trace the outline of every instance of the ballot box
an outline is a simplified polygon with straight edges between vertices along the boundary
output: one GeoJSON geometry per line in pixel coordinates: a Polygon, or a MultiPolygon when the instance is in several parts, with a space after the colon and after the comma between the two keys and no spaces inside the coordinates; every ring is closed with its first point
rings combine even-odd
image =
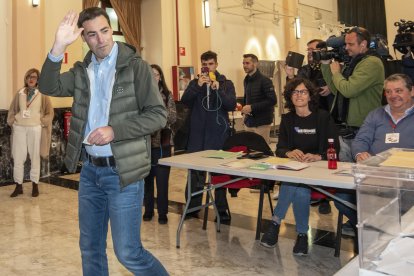
{"type": "Polygon", "coordinates": [[[414,157],[414,150],[393,148],[370,158],[361,163],[355,164],[352,169],[357,191],[358,233],[359,255],[359,269],[360,275],[414,275],[414,157]]]}

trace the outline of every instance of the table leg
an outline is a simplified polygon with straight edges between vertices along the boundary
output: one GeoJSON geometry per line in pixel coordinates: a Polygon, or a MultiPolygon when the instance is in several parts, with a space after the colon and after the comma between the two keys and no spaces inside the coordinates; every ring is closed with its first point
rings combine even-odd
{"type": "Polygon", "coordinates": [[[192,195],[191,188],[191,170],[188,170],[187,179],[187,201],[182,215],[180,220],[176,235],[176,247],[179,248],[180,248],[180,234],[185,218],[187,214],[187,211],[191,201],[191,193],[192,195]]]}

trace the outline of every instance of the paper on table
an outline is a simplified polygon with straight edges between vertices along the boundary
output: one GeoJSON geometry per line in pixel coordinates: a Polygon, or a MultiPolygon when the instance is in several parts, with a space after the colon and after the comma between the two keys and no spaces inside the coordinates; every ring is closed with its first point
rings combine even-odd
{"type": "Polygon", "coordinates": [[[237,157],[242,155],[242,152],[232,152],[220,150],[213,152],[208,155],[204,156],[205,157],[210,158],[225,159],[237,157]]]}
{"type": "Polygon", "coordinates": [[[270,166],[270,168],[277,169],[296,170],[301,170],[305,168],[309,167],[309,164],[296,161],[292,161],[292,160],[288,158],[270,157],[266,159],[261,162],[270,166]]]}
{"type": "Polygon", "coordinates": [[[406,168],[413,168],[414,170],[414,152],[398,151],[394,151],[391,156],[386,159],[388,160],[386,160],[379,165],[381,166],[399,167],[406,168]]]}
{"type": "Polygon", "coordinates": [[[290,159],[288,158],[273,157],[269,157],[261,161],[264,163],[265,163],[273,165],[277,165],[284,164],[290,162],[290,159]]]}
{"type": "Polygon", "coordinates": [[[249,159],[239,159],[241,160],[237,160],[222,164],[220,165],[227,167],[239,169],[244,168],[246,168],[255,164],[257,161],[249,159]]]}

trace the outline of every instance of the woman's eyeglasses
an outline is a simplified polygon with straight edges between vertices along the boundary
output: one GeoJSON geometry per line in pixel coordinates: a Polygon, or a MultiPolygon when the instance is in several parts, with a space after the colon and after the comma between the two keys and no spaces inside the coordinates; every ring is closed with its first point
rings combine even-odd
{"type": "Polygon", "coordinates": [[[309,95],[309,91],[308,89],[304,89],[302,90],[293,90],[292,92],[292,96],[295,96],[302,95],[300,96],[309,95]]]}

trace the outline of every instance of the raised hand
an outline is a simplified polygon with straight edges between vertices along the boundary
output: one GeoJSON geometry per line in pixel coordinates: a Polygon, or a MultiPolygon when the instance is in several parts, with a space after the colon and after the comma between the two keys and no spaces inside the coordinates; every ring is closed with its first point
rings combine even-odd
{"type": "Polygon", "coordinates": [[[78,28],[77,25],[78,18],[79,16],[77,12],[73,11],[69,11],[60,23],[56,32],[54,44],[50,53],[54,56],[59,56],[64,53],[67,47],[77,40],[77,39],[82,32],[84,28],[78,28]]]}

